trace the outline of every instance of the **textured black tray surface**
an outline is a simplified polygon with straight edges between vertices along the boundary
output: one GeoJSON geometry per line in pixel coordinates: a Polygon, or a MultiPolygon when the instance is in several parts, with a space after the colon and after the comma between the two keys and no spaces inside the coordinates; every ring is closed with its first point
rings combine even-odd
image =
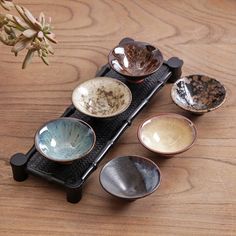
{"type": "Polygon", "coordinates": [[[120,80],[126,83],[130,89],[132,93],[133,99],[131,104],[129,108],[124,112],[116,117],[104,119],[93,118],[85,115],[74,109],[74,111],[69,116],[84,120],[86,122],[92,126],[97,136],[97,140],[94,149],[85,157],[79,160],[75,161],[69,165],[62,165],[51,161],[42,156],[41,154],[36,151],[30,158],[27,167],[28,172],[35,174],[52,181],[56,182],[65,186],[73,186],[79,185],[82,181],[82,177],[91,166],[94,162],[99,154],[110,140],[117,134],[117,132],[142,102],[153,90],[158,84],[163,84],[167,81],[161,81],[169,72],[169,68],[164,64],[158,71],[145,79],[143,83],[137,84],[127,83],[124,77],[118,74],[114,71],[110,69],[102,76],[112,77],[120,80]]]}

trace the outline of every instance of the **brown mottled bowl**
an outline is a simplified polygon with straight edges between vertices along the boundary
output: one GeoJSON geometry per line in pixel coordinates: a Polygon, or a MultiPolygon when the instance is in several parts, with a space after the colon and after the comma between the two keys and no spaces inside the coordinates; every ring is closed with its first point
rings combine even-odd
{"type": "Polygon", "coordinates": [[[163,156],[171,156],[182,153],[188,150],[194,143],[196,139],[197,135],[197,131],[195,126],[190,120],[183,116],[173,113],[163,113],[150,118],[149,118],[142,123],[139,127],[138,132],[138,138],[142,145],[148,149],[163,156]]]}
{"type": "Polygon", "coordinates": [[[226,98],[226,90],[224,86],[217,80],[204,75],[189,75],[180,79],[176,81],[172,88],[171,92],[171,96],[174,103],[183,109],[192,113],[200,115],[204,114],[204,113],[212,111],[218,108],[225,102],[226,98]]]}
{"type": "Polygon", "coordinates": [[[127,77],[130,82],[134,82],[141,81],[147,76],[157,71],[161,66],[163,62],[163,56],[159,49],[147,43],[143,42],[134,41],[130,41],[117,46],[113,49],[111,51],[108,57],[109,64],[115,71],[127,77]]]}
{"type": "Polygon", "coordinates": [[[139,198],[142,198],[152,193],[159,187],[161,180],[161,176],[160,171],[157,165],[149,159],[137,156],[122,156],[114,159],[108,162],[102,169],[100,173],[100,182],[103,188],[109,193],[114,196],[125,199],[130,200],[135,200],[139,198]]]}
{"type": "Polygon", "coordinates": [[[106,118],[115,116],[125,111],[129,106],[132,100],[132,94],[129,88],[123,83],[119,80],[107,77],[96,77],[96,78],[88,80],[82,83],[74,89],[72,96],[72,101],[76,109],[89,116],[100,118],[106,118]]]}

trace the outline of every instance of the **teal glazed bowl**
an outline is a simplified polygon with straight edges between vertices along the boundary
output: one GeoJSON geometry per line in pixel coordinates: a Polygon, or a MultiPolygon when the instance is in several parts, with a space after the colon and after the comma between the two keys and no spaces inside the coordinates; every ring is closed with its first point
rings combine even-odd
{"type": "Polygon", "coordinates": [[[48,122],[38,129],[35,136],[35,146],[38,151],[45,157],[53,161],[64,163],[69,163],[82,157],[88,154],[93,148],[95,144],[96,140],[96,136],[94,130],[85,122],[81,120],[74,118],[60,118],[48,122]]]}

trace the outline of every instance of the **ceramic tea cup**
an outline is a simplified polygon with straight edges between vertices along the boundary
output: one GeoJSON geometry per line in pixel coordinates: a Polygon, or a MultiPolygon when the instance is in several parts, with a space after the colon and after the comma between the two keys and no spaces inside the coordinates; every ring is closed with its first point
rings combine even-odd
{"type": "Polygon", "coordinates": [[[108,56],[108,60],[110,65],[112,69],[124,76],[127,77],[128,81],[137,83],[143,80],[146,76],[150,75],[158,70],[161,66],[163,62],[163,58],[162,54],[159,49],[150,44],[144,42],[134,41],[129,41],[121,44],[112,49],[108,56]]]}
{"type": "Polygon", "coordinates": [[[134,200],[145,197],[149,195],[155,191],[159,187],[161,180],[161,174],[159,169],[157,165],[149,159],[138,156],[122,156],[114,159],[108,162],[102,169],[100,173],[100,182],[105,191],[106,191],[112,195],[120,198],[130,200],[134,200]]]}
{"type": "Polygon", "coordinates": [[[60,118],[55,120],[51,120],[38,129],[35,136],[35,146],[38,151],[44,156],[50,160],[62,163],[70,163],[73,161],[81,158],[90,152],[93,148],[95,144],[96,138],[95,133],[92,128],[92,127],[83,121],[73,118],[60,118]]]}
{"type": "Polygon", "coordinates": [[[174,85],[172,86],[171,95],[173,101],[176,105],[185,110],[197,115],[201,115],[207,112],[213,111],[221,106],[225,102],[226,98],[226,90],[224,86],[218,81],[208,76],[202,75],[189,75],[182,78],[176,81],[174,85]]]}
{"type": "Polygon", "coordinates": [[[151,151],[159,154],[165,156],[170,156],[178,154],[188,150],[194,143],[196,139],[197,135],[197,131],[195,126],[190,120],[183,116],[172,113],[165,113],[163,114],[157,115],[146,120],[139,126],[138,133],[138,138],[142,145],[151,151]]]}
{"type": "Polygon", "coordinates": [[[123,112],[128,108],[131,103],[132,99],[132,94],[129,88],[123,83],[119,80],[107,77],[96,77],[96,78],[88,80],[82,83],[74,89],[72,96],[72,101],[75,107],[81,112],[89,116],[100,118],[106,118],[115,116],[123,112]]]}

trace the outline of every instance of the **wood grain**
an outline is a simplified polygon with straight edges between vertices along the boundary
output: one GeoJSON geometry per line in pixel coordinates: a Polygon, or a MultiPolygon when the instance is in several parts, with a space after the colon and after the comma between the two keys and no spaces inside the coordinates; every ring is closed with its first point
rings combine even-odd
{"type": "Polygon", "coordinates": [[[21,71],[22,54],[16,58],[12,56],[8,47],[0,46],[0,161],[0,236],[81,235],[177,235],[181,236],[198,235],[231,236],[236,235],[236,111],[236,59],[236,2],[232,0],[202,0],[196,1],[179,0],[125,0],[88,0],[34,0],[36,1],[21,0],[16,1],[31,9],[36,15],[43,10],[46,15],[52,17],[59,43],[56,47],[56,55],[50,59],[51,63],[50,67],[46,67],[37,58],[27,70],[21,71]],[[71,102],[71,91],[80,82],[93,77],[97,69],[107,62],[108,51],[126,36],[152,43],[160,48],[165,57],[178,56],[184,60],[183,75],[196,73],[207,74],[220,80],[225,84],[228,94],[227,101],[221,109],[200,117],[193,117],[181,110],[173,104],[170,98],[171,85],[167,85],[152,101],[138,117],[133,124],[120,139],[116,147],[111,150],[99,168],[88,180],[85,186],[83,199],[77,206],[66,202],[63,190],[36,177],[30,177],[26,182],[18,183],[13,181],[9,161],[10,156],[17,152],[25,152],[31,147],[36,129],[47,120],[58,117],[71,102]],[[162,171],[163,181],[158,191],[148,197],[131,203],[127,203],[112,197],[102,190],[98,180],[100,168],[110,159],[125,154],[136,154],[149,157],[159,165],[162,171]],[[143,148],[136,138],[137,126],[147,117],[161,112],[173,112],[187,116],[194,121],[198,129],[198,139],[195,146],[185,153],[170,159],[161,158],[143,148]]]}

